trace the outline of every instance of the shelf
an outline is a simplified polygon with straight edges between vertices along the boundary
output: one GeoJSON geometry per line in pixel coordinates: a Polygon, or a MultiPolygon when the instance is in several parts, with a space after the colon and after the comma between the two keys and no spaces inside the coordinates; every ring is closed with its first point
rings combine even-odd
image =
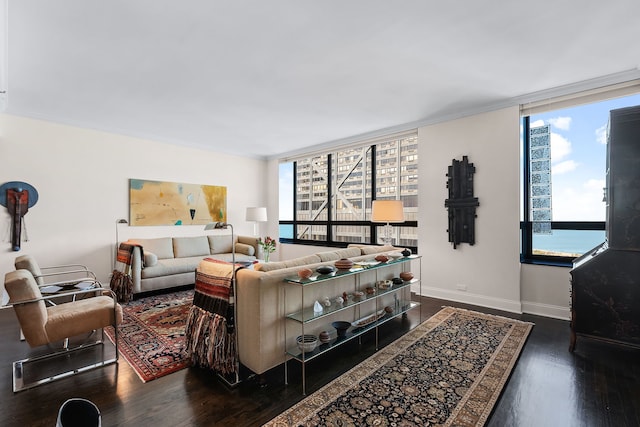
{"type": "MultiPolygon", "coordinates": [[[[391,259],[385,262],[369,261],[354,262],[354,266],[349,270],[337,270],[329,274],[318,274],[316,271],[309,279],[302,279],[296,276],[289,277],[284,279],[286,282],[303,286],[306,286],[327,280],[331,280],[360,273],[364,271],[372,270],[398,264],[402,264],[421,257],[418,255],[409,255],[411,256],[395,259],[391,259]]],[[[332,265],[332,263],[328,262],[323,265],[332,265]]]]}
{"type": "MultiPolygon", "coordinates": [[[[313,304],[299,311],[286,315],[287,318],[298,322],[305,323],[319,319],[349,308],[356,306],[375,299],[383,295],[392,293],[407,287],[413,283],[417,282],[416,278],[398,285],[394,285],[390,288],[385,290],[377,289],[375,293],[370,295],[365,294],[362,298],[357,301],[350,300],[339,305],[333,301],[330,307],[325,307],[323,305],[324,310],[317,313],[313,311],[313,304]]],[[[373,287],[376,284],[372,284],[373,287]]]]}
{"type": "MultiPolygon", "coordinates": [[[[394,313],[387,314],[378,320],[363,327],[355,328],[351,327],[345,337],[333,338],[329,343],[320,344],[311,352],[304,353],[304,357],[299,348],[295,347],[287,351],[288,355],[297,360],[306,362],[322,354],[350,341],[372,329],[397,317],[420,305],[420,303],[411,301],[400,301],[395,306],[394,313]]],[[[335,330],[331,336],[335,336],[335,330]]],[[[328,328],[330,329],[333,327],[329,325],[328,328]]]]}
{"type": "MultiPolygon", "coordinates": [[[[360,327],[354,327],[352,322],[344,337],[337,337],[337,332],[330,323],[323,327],[329,334],[330,340],[326,343],[320,343],[312,352],[303,352],[296,346],[282,349],[287,356],[302,363],[302,393],[306,391],[305,366],[307,362],[356,338],[369,331],[375,331],[376,351],[378,348],[379,326],[419,306],[418,302],[411,301],[411,286],[416,283],[421,285],[422,269],[420,262],[420,273],[417,278],[391,285],[389,289],[381,289],[377,286],[379,275],[377,270],[392,266],[400,266],[411,261],[420,259],[421,255],[411,255],[407,257],[396,258],[383,262],[373,260],[356,262],[350,270],[338,270],[326,275],[315,273],[309,278],[303,279],[297,276],[284,278],[284,300],[287,301],[287,287],[292,286],[299,288],[301,309],[287,313],[286,304],[285,305],[284,337],[286,342],[291,342],[291,335],[287,341],[287,324],[292,321],[298,324],[295,328],[298,336],[304,334],[308,324],[316,322],[313,330],[322,331],[322,318],[326,323],[339,317],[353,319],[359,317],[356,321],[368,320],[372,322],[360,327]],[[305,293],[308,285],[321,284],[346,277],[351,277],[349,289],[353,289],[347,300],[340,304],[333,301],[320,312],[314,312],[313,308],[315,304],[310,301],[315,299],[310,297],[305,300],[305,293]],[[375,270],[375,280],[370,280],[374,275],[367,275],[365,280],[359,274],[375,270]],[[356,291],[361,291],[365,294],[354,302],[352,294],[356,291]],[[385,313],[382,305],[394,307],[392,313],[385,313]],[[373,287],[376,291],[372,294],[366,293],[367,287],[373,287]],[[370,312],[369,316],[360,317],[362,311],[370,312]],[[378,314],[383,314],[379,319],[373,320],[378,314]],[[393,296],[393,302],[389,301],[389,296],[393,296]],[[366,303],[364,310],[359,306],[366,303]],[[386,299],[389,304],[384,304],[383,299],[386,299]]],[[[285,384],[288,380],[287,366],[285,362],[285,384]]],[[[337,285],[326,290],[336,292],[337,285]]],[[[333,263],[324,263],[325,266],[333,263]]],[[[315,291],[314,296],[320,292],[315,291]]]]}

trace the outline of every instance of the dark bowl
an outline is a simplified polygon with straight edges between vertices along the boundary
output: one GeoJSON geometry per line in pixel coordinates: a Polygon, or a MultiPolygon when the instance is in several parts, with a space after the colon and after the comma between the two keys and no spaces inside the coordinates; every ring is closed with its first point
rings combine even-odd
{"type": "Polygon", "coordinates": [[[320,274],[329,274],[335,271],[335,268],[332,266],[327,265],[323,265],[318,267],[317,266],[316,271],[320,274]]]}
{"type": "Polygon", "coordinates": [[[402,279],[398,277],[394,277],[392,280],[392,283],[396,285],[398,285],[403,284],[403,280],[402,279]]]}
{"type": "Polygon", "coordinates": [[[336,322],[332,322],[332,326],[336,329],[338,337],[345,337],[348,329],[351,325],[351,323],[346,321],[334,321],[336,322]]]}

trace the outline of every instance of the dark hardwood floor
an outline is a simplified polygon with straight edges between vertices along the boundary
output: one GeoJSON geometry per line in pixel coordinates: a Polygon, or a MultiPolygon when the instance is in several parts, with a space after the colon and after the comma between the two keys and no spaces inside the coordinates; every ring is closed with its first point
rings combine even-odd
{"type": "MultiPolygon", "coordinates": [[[[57,382],[14,394],[12,390],[11,361],[30,355],[28,345],[18,339],[19,329],[12,309],[0,310],[0,334],[2,345],[0,357],[0,426],[54,426],[60,405],[70,397],[82,397],[93,401],[102,411],[102,426],[259,426],[303,398],[300,385],[301,368],[298,362],[289,362],[290,384],[285,386],[283,366],[266,373],[264,386],[253,376],[233,389],[227,388],[214,374],[201,369],[189,368],[143,384],[122,357],[119,364],[80,374],[57,382]]],[[[575,353],[569,353],[569,322],[529,315],[517,315],[429,298],[422,298],[421,316],[426,319],[445,305],[458,306],[530,321],[535,325],[516,366],[487,424],[493,426],[640,426],[640,350],[580,338],[575,353]]],[[[356,341],[307,364],[307,389],[308,395],[374,352],[374,336],[370,332],[359,345],[356,341]]],[[[420,314],[415,309],[407,319],[397,318],[381,327],[381,347],[418,322],[420,314]]]]}

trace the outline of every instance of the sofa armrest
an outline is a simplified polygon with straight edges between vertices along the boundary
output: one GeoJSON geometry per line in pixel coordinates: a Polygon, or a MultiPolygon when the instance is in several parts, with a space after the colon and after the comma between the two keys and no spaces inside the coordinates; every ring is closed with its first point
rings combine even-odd
{"type": "Polygon", "coordinates": [[[133,293],[141,293],[141,273],[143,265],[140,247],[136,246],[133,249],[131,264],[131,269],[130,273],[133,280],[133,293]]]}

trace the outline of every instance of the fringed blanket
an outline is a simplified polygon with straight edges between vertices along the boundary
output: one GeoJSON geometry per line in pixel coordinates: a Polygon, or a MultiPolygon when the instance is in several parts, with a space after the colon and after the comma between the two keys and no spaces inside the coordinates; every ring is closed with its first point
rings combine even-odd
{"type": "Polygon", "coordinates": [[[141,245],[137,244],[123,242],[118,246],[117,256],[116,260],[119,265],[129,266],[130,269],[132,261],[133,255],[133,251],[135,247],[140,247],[141,261],[144,262],[144,257],[143,248],[141,245]]]}
{"type": "MultiPolygon", "coordinates": [[[[225,375],[236,373],[237,367],[237,353],[235,332],[233,281],[233,264],[209,258],[205,258],[199,265],[196,271],[194,301],[187,320],[185,332],[186,336],[186,346],[185,350],[190,357],[194,365],[211,369],[225,375]]],[[[235,268],[242,268],[236,264],[235,268]]]]}
{"type": "Polygon", "coordinates": [[[128,243],[121,243],[118,248],[116,259],[116,267],[113,272],[110,283],[110,289],[116,294],[118,302],[128,302],[131,298],[133,290],[133,281],[131,277],[130,272],[133,255],[133,251],[135,247],[139,247],[141,255],[141,263],[144,260],[143,249],[141,245],[128,243]]]}

